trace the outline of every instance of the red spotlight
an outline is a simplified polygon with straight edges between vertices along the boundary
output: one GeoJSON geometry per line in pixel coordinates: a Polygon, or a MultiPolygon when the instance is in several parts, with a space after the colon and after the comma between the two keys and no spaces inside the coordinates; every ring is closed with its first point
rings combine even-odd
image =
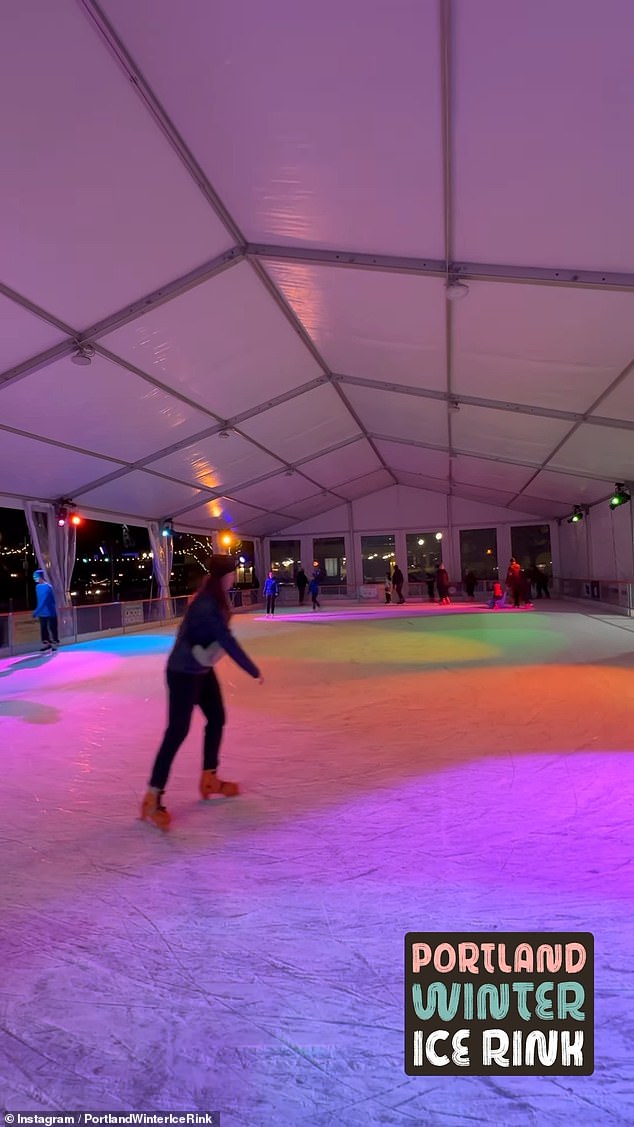
{"type": "Polygon", "coordinates": [[[75,526],[79,526],[82,522],[82,517],[77,514],[73,514],[71,517],[71,524],[75,526]]]}

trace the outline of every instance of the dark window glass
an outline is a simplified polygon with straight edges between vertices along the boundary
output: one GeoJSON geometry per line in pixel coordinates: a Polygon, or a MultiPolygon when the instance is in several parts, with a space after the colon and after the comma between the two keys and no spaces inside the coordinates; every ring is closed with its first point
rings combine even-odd
{"type": "Polygon", "coordinates": [[[497,541],[496,531],[493,527],[488,529],[460,530],[460,539],[461,571],[463,580],[467,572],[472,572],[478,580],[493,580],[498,578],[497,541]]]}
{"type": "Polygon", "coordinates": [[[308,576],[315,567],[319,569],[321,583],[325,586],[343,584],[346,580],[345,538],[341,537],[332,538],[317,538],[313,540],[314,559],[304,566],[308,576]]]}
{"type": "Polygon", "coordinates": [[[293,584],[295,575],[300,563],[300,557],[301,545],[299,540],[272,540],[270,544],[271,563],[270,568],[280,584],[293,584]]]}
{"type": "Polygon", "coordinates": [[[408,579],[412,582],[424,582],[429,574],[435,574],[436,567],[442,562],[443,539],[442,533],[434,531],[408,534],[406,538],[407,552],[408,579]]]}
{"type": "Polygon", "coordinates": [[[518,561],[523,569],[532,569],[537,568],[548,575],[552,575],[552,557],[549,525],[535,525],[533,526],[515,526],[511,528],[511,537],[512,553],[518,561]]]}
{"type": "Polygon", "coordinates": [[[392,569],[395,560],[395,539],[394,535],[361,536],[363,583],[377,583],[385,581],[386,573],[392,569]]]}

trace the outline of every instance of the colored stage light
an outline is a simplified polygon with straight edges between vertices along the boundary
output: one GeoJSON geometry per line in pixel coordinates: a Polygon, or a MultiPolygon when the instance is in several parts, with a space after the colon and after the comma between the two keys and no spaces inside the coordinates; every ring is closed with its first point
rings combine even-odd
{"type": "Polygon", "coordinates": [[[82,524],[82,519],[79,515],[75,513],[71,517],[70,523],[76,527],[82,524]]]}
{"type": "Polygon", "coordinates": [[[227,532],[221,536],[221,542],[224,547],[229,547],[232,542],[232,538],[231,534],[227,532]]]}
{"type": "Polygon", "coordinates": [[[625,504],[631,501],[631,495],[623,483],[616,483],[615,486],[614,492],[609,502],[611,510],[625,504]]]}
{"type": "Polygon", "coordinates": [[[579,505],[575,505],[573,512],[568,519],[568,523],[577,523],[581,522],[584,518],[585,513],[583,507],[579,505]]]}

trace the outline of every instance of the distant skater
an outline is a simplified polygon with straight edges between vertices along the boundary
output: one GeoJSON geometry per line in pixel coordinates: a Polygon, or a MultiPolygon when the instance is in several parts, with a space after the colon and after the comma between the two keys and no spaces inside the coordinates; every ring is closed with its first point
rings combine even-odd
{"type": "Polygon", "coordinates": [[[312,607],[313,611],[319,608],[320,610],[320,603],[318,599],[320,589],[319,586],[319,576],[317,571],[315,571],[309,584],[309,591],[312,601],[312,607]]]}
{"type": "Polygon", "coordinates": [[[392,575],[392,580],[393,588],[397,596],[399,605],[405,602],[403,595],[404,576],[400,568],[395,563],[392,575]]]}
{"type": "Polygon", "coordinates": [[[279,594],[279,586],[272,571],[270,571],[264,585],[264,589],[263,593],[266,598],[266,615],[274,615],[276,600],[279,594]]]}
{"type": "Polygon", "coordinates": [[[523,582],[520,564],[515,557],[511,557],[506,577],[506,585],[513,598],[513,604],[516,609],[520,607],[520,601],[523,590],[523,582]]]}
{"type": "Polygon", "coordinates": [[[37,600],[36,607],[33,613],[33,618],[39,618],[41,637],[41,653],[57,650],[59,643],[57,610],[55,596],[52,585],[48,581],[43,570],[36,570],[33,577],[36,583],[36,596],[37,600]]]}
{"type": "Polygon", "coordinates": [[[304,570],[303,567],[300,567],[295,578],[295,583],[298,590],[299,598],[299,604],[300,606],[304,605],[306,590],[309,582],[304,570]]]}
{"type": "Polygon", "coordinates": [[[389,571],[386,573],[386,577],[384,585],[385,603],[387,605],[391,604],[392,579],[389,571]]]}
{"type": "Polygon", "coordinates": [[[168,830],[171,819],[162,799],[174,758],[188,733],[194,708],[198,705],[205,717],[202,772],[198,792],[204,800],[216,795],[231,797],[240,793],[238,783],[223,781],[217,774],[219,754],[225,720],[225,713],[219,683],[212,667],[224,651],[251,677],[262,681],[260,671],[239,644],[229,628],[231,612],[227,594],[234,577],[235,563],[229,556],[211,558],[207,577],[201,589],[191,602],[183,619],[167,664],[167,681],[169,701],[168,725],[155,761],[148,788],[141,809],[141,820],[149,820],[162,830],[168,830]]]}
{"type": "Polygon", "coordinates": [[[476,575],[470,570],[465,573],[464,579],[465,591],[468,598],[474,601],[477,581],[476,575]]]}
{"type": "Polygon", "coordinates": [[[549,584],[549,576],[538,567],[535,566],[532,577],[536,588],[536,597],[540,598],[544,597],[550,599],[549,584]]]}
{"type": "Polygon", "coordinates": [[[436,585],[438,593],[439,601],[441,605],[447,605],[450,603],[449,594],[449,576],[443,564],[440,564],[437,569],[436,578],[436,585]]]}

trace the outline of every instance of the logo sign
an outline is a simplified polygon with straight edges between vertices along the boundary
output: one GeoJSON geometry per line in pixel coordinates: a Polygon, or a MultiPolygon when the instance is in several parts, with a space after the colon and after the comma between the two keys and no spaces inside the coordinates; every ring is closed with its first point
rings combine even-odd
{"type": "Polygon", "coordinates": [[[544,932],[426,933],[411,932],[405,936],[405,1070],[408,1075],[591,1075],[594,1069],[594,940],[592,934],[544,932]]]}

